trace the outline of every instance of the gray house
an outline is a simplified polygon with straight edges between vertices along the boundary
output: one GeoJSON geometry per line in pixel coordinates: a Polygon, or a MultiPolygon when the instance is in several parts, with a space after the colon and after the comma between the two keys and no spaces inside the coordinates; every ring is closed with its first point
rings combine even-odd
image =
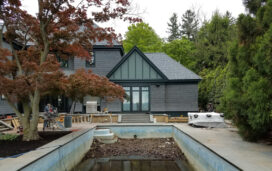
{"type": "MultiPolygon", "coordinates": [[[[93,57],[91,61],[87,61],[79,58],[71,58],[67,60],[58,59],[62,68],[67,75],[74,73],[76,69],[85,68],[86,70],[90,69],[95,73],[102,76],[106,76],[112,81],[123,86],[130,99],[123,102],[117,100],[110,102],[106,102],[105,100],[95,97],[87,96],[84,100],[83,104],[77,102],[75,112],[84,113],[85,109],[86,101],[97,101],[99,111],[107,107],[110,112],[117,113],[165,113],[174,115],[175,114],[187,114],[187,112],[198,111],[198,84],[201,79],[200,77],[174,60],[170,57],[163,53],[142,53],[136,46],[128,53],[124,55],[123,46],[116,43],[112,47],[106,46],[107,42],[98,42],[93,48],[93,57]]],[[[69,112],[72,102],[71,100],[63,96],[57,96],[55,97],[46,97],[41,100],[40,106],[41,112],[46,104],[47,103],[52,103],[61,112],[69,112]]],[[[5,101],[4,97],[1,97],[0,102],[0,114],[9,114],[13,113],[5,101]]]]}

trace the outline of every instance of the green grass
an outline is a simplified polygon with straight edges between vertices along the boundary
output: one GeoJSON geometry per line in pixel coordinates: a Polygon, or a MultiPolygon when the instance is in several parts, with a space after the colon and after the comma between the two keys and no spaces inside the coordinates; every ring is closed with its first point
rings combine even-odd
{"type": "Polygon", "coordinates": [[[0,134],[0,140],[11,141],[15,140],[19,135],[13,134],[0,134]]]}

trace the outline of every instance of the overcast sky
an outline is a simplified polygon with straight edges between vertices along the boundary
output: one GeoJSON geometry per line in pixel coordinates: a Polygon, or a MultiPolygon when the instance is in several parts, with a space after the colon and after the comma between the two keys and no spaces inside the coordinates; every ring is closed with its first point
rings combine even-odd
{"type": "MultiPolygon", "coordinates": [[[[166,0],[168,1],[162,0],[133,0],[134,6],[137,5],[140,12],[144,12],[139,15],[143,18],[143,21],[149,24],[156,32],[160,37],[164,38],[168,36],[167,31],[167,23],[174,12],[178,13],[179,20],[181,20],[181,16],[186,10],[191,8],[200,9],[200,14],[202,19],[210,19],[214,11],[217,10],[222,13],[224,13],[227,11],[231,12],[233,17],[237,17],[240,13],[244,13],[245,9],[242,3],[242,0],[166,0]]],[[[102,26],[113,26],[117,33],[124,35],[127,30],[129,23],[119,22],[121,21],[117,21],[105,24],[102,24],[102,26]]],[[[37,12],[38,8],[37,0],[22,0],[23,8],[33,15],[37,12]]]]}

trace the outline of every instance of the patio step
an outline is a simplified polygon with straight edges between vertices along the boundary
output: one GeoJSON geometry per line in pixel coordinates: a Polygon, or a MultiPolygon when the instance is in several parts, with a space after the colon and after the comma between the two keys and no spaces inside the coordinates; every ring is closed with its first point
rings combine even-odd
{"type": "Polygon", "coordinates": [[[152,122],[150,120],[150,115],[144,114],[123,114],[122,117],[121,122],[124,123],[148,123],[152,122]]]}

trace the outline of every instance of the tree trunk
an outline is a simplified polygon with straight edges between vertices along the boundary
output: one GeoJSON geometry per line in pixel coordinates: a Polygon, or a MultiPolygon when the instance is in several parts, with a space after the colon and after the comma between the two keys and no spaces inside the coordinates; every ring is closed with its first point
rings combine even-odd
{"type": "MultiPolygon", "coordinates": [[[[28,141],[37,140],[40,138],[38,132],[38,124],[39,114],[39,110],[40,94],[38,90],[36,90],[34,96],[34,97],[31,103],[31,107],[32,111],[31,115],[24,115],[23,120],[23,141],[28,141]],[[29,117],[30,116],[32,117],[29,117]]],[[[25,114],[27,111],[28,107],[24,106],[25,114]]]]}
{"type": "Polygon", "coordinates": [[[70,114],[74,114],[76,103],[77,102],[73,101],[70,109],[70,114]]]}

